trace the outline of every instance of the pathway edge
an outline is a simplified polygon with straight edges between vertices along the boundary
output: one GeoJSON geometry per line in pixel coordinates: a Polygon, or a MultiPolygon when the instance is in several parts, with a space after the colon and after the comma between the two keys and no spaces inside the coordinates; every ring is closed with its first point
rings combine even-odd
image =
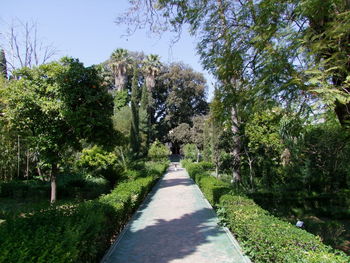
{"type": "MultiPolygon", "coordinates": [[[[231,231],[226,227],[218,226],[221,228],[225,231],[229,239],[232,243],[233,245],[238,251],[241,255],[245,262],[246,263],[252,263],[252,262],[247,255],[245,255],[241,247],[236,239],[233,235],[231,231]]],[[[184,170],[186,174],[193,183],[194,183],[195,187],[195,188],[200,194],[203,198],[206,204],[211,210],[211,211],[217,219],[218,217],[214,209],[207,199],[203,193],[200,189],[198,185],[189,175],[187,171],[184,167],[181,168],[184,169],[184,170]]]]}
{"type": "Polygon", "coordinates": [[[135,211],[131,217],[128,221],[128,222],[118,236],[118,237],[113,243],[107,251],[103,257],[100,262],[101,263],[107,262],[109,258],[117,246],[120,242],[120,241],[128,230],[130,228],[131,224],[135,218],[138,211],[143,209],[150,199],[154,190],[157,188],[160,183],[162,178],[169,172],[169,166],[166,172],[158,179],[156,183],[148,193],[140,205],[135,211]]]}

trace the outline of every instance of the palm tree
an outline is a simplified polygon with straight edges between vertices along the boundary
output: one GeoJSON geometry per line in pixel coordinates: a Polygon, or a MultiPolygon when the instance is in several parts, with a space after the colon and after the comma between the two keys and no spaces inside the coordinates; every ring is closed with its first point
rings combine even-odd
{"type": "Polygon", "coordinates": [[[145,81],[148,92],[152,93],[151,92],[155,85],[155,78],[160,71],[161,65],[159,58],[160,59],[158,55],[151,54],[147,56],[143,63],[143,69],[145,76],[145,81]]]}
{"type": "Polygon", "coordinates": [[[112,68],[115,78],[115,86],[117,90],[118,91],[122,91],[124,88],[126,83],[127,77],[127,71],[131,64],[131,60],[128,51],[125,49],[119,48],[114,51],[111,56],[111,64],[112,68]]]}

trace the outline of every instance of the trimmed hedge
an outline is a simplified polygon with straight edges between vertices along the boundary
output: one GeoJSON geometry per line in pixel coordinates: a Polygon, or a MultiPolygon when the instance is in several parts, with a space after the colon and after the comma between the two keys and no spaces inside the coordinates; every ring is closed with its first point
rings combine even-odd
{"type": "Polygon", "coordinates": [[[260,207],[252,200],[246,197],[233,194],[229,194],[230,186],[209,175],[205,170],[203,165],[189,162],[183,162],[183,165],[187,170],[189,174],[197,183],[210,203],[214,206],[220,207],[220,214],[224,216],[228,227],[234,234],[240,242],[245,252],[253,262],[258,263],[274,262],[279,263],[346,263],[350,262],[350,258],[340,251],[336,251],[322,243],[320,238],[279,219],[271,215],[265,210],[260,207]]]}
{"type": "Polygon", "coordinates": [[[104,254],[106,250],[110,246],[110,242],[115,236],[124,226],[132,214],[158,179],[166,169],[169,163],[155,163],[147,164],[145,169],[141,175],[133,180],[120,183],[116,187],[110,194],[104,195],[97,200],[84,202],[75,206],[67,207],[50,208],[44,211],[38,211],[32,215],[26,215],[24,217],[9,219],[4,223],[0,224],[0,262],[4,262],[8,263],[13,262],[19,263],[44,262],[56,263],[71,262],[97,262],[104,254]]]}
{"type": "Polygon", "coordinates": [[[257,192],[249,194],[249,197],[255,200],[255,202],[264,208],[281,210],[280,209],[287,206],[292,208],[301,209],[304,211],[311,211],[318,216],[323,216],[342,219],[347,219],[350,215],[350,190],[343,189],[333,193],[313,193],[298,191],[292,191],[289,195],[285,195],[284,192],[257,192]]]}
{"type": "MultiPolygon", "coordinates": [[[[100,178],[90,178],[88,179],[81,175],[59,175],[57,181],[57,191],[59,199],[66,198],[91,199],[96,198],[102,194],[107,192],[111,188],[107,180],[100,178]]],[[[16,180],[8,182],[0,182],[0,197],[20,199],[24,198],[36,200],[49,200],[51,188],[50,183],[37,180],[31,180],[25,181],[16,180]]]]}

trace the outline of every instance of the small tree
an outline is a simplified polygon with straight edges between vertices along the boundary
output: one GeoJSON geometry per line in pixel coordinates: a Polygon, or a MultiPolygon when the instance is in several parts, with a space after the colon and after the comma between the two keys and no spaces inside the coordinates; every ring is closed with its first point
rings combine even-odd
{"type": "Polygon", "coordinates": [[[183,146],[183,151],[185,158],[185,159],[189,159],[193,161],[198,161],[198,157],[199,153],[197,146],[194,144],[187,144],[183,146]]]}
{"type": "Polygon", "coordinates": [[[157,161],[167,159],[168,157],[171,153],[167,146],[166,146],[157,140],[151,145],[151,146],[148,152],[148,157],[153,161],[157,161]]]}
{"type": "Polygon", "coordinates": [[[132,114],[130,132],[130,145],[132,150],[134,154],[139,154],[140,146],[139,124],[139,100],[138,73],[138,69],[136,63],[134,66],[134,73],[132,81],[131,105],[131,112],[132,114]]]}
{"type": "Polygon", "coordinates": [[[59,61],[37,67],[32,69],[26,68],[16,72],[18,80],[12,80],[5,92],[6,102],[5,114],[12,126],[20,132],[29,133],[32,144],[38,151],[41,161],[51,166],[51,202],[56,202],[56,177],[59,171],[59,166],[63,153],[70,148],[80,148],[80,142],[83,138],[87,140],[105,144],[113,141],[114,135],[110,116],[112,115],[113,105],[112,98],[104,87],[100,85],[100,81],[97,70],[92,67],[85,68],[79,61],[71,58],[64,58],[59,61]]]}
{"type": "Polygon", "coordinates": [[[113,186],[117,179],[120,174],[120,170],[118,166],[118,158],[115,153],[106,151],[100,147],[96,145],[92,147],[83,149],[80,157],[77,162],[77,167],[83,169],[87,172],[92,176],[97,177],[102,177],[107,179],[113,186]]]}

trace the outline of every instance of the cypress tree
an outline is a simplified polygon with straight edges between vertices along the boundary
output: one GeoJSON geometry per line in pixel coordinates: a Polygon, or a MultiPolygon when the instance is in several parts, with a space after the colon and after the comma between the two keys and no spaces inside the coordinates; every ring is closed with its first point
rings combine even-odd
{"type": "Polygon", "coordinates": [[[0,73],[6,80],[7,76],[7,63],[4,50],[2,49],[0,49],[0,73]]]}
{"type": "Polygon", "coordinates": [[[148,95],[149,97],[148,92],[146,84],[144,84],[142,90],[141,105],[141,109],[147,111],[149,99],[148,97],[148,95]]]}
{"type": "Polygon", "coordinates": [[[139,74],[138,69],[136,63],[134,66],[132,83],[131,100],[131,109],[132,115],[131,124],[130,139],[130,143],[133,153],[138,154],[140,149],[140,145],[139,124],[139,105],[138,76],[139,74]]]}

